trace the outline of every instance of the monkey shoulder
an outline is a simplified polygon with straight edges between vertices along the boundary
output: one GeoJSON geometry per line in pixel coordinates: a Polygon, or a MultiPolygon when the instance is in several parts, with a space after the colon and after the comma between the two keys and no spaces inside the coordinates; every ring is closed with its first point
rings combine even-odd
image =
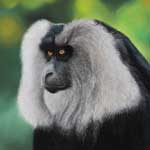
{"type": "Polygon", "coordinates": [[[149,110],[143,106],[139,106],[139,107],[133,110],[126,112],[121,113],[109,118],[105,119],[103,123],[99,123],[95,122],[90,123],[84,133],[79,134],[73,129],[68,132],[68,133],[63,131],[58,127],[54,125],[53,127],[45,129],[38,128],[34,130],[34,150],[40,150],[42,149],[47,150],[51,148],[51,150],[85,150],[100,150],[98,149],[105,150],[111,150],[115,148],[117,150],[127,150],[125,149],[132,150],[147,150],[150,146],[148,143],[150,143],[150,138],[148,129],[150,129],[146,125],[150,124],[147,119],[149,119],[147,114],[149,110]]]}

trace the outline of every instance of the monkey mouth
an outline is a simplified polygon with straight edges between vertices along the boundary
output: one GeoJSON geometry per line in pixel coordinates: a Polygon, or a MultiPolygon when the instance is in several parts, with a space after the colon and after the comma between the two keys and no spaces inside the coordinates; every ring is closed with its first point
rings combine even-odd
{"type": "Polygon", "coordinates": [[[57,93],[59,91],[65,90],[69,88],[71,86],[69,85],[50,85],[52,86],[48,85],[45,85],[45,89],[49,92],[55,94],[53,93],[57,93]]]}

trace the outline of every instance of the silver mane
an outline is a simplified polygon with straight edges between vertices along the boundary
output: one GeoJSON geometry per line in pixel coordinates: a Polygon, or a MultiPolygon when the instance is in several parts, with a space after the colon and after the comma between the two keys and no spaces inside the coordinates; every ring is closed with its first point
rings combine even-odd
{"type": "Polygon", "coordinates": [[[79,131],[83,130],[92,121],[96,121],[103,122],[104,118],[110,117],[114,114],[124,111],[128,111],[131,107],[136,107],[139,103],[141,95],[137,84],[126,65],[121,61],[119,53],[115,46],[116,42],[115,38],[102,26],[97,26],[93,20],[80,20],[65,24],[63,31],[56,36],[55,42],[60,45],[66,42],[74,48],[74,56],[69,62],[72,84],[71,88],[53,94],[44,89],[41,80],[43,69],[47,62],[46,61],[39,47],[42,39],[47,33],[53,24],[46,20],[40,20],[32,25],[25,34],[22,42],[21,51],[22,70],[22,74],[18,96],[18,104],[20,112],[27,122],[31,124],[34,128],[38,126],[49,127],[55,123],[63,129],[68,130],[74,127],[79,131]]]}

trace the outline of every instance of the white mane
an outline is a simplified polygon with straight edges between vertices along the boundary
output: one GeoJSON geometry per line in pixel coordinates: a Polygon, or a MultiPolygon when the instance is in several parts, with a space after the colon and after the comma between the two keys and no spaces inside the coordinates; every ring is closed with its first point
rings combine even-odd
{"type": "Polygon", "coordinates": [[[18,97],[19,110],[23,116],[33,127],[42,126],[51,126],[54,122],[64,129],[70,129],[75,126],[79,132],[81,130],[91,121],[98,121],[102,122],[104,118],[130,109],[137,106],[139,103],[141,95],[137,84],[127,67],[123,63],[120,58],[119,52],[115,49],[115,40],[112,35],[105,30],[102,26],[97,26],[92,20],[84,20],[74,21],[66,25],[63,31],[56,38],[56,43],[60,44],[67,41],[80,53],[82,53],[83,48],[85,53],[89,55],[89,59],[91,67],[91,71],[86,76],[86,80],[81,83],[76,77],[79,73],[83,81],[85,73],[83,67],[79,64],[85,64],[85,67],[87,61],[86,57],[80,58],[80,62],[72,63],[73,87],[63,91],[58,92],[55,94],[50,93],[44,89],[41,83],[41,75],[46,61],[39,48],[41,40],[49,30],[52,24],[45,20],[41,20],[32,25],[25,35],[23,39],[21,50],[22,70],[22,75],[18,97]]]}

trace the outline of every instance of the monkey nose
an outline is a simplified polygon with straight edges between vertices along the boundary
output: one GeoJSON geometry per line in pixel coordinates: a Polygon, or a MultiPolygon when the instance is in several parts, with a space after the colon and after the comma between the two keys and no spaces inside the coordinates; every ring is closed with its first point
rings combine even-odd
{"type": "Polygon", "coordinates": [[[54,75],[54,73],[53,72],[49,72],[45,77],[45,84],[49,84],[51,82],[54,75]]]}

